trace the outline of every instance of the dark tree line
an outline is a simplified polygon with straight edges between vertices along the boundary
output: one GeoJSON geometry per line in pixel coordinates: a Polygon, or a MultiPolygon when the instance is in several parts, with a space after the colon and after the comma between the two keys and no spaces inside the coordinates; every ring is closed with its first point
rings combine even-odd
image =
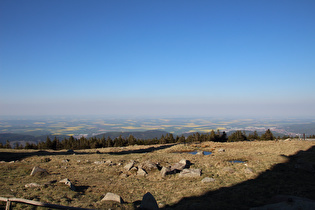
{"type": "MultiPolygon", "coordinates": [[[[217,142],[234,142],[239,141],[262,140],[274,140],[275,138],[269,128],[265,133],[260,136],[258,134],[256,131],[247,135],[244,131],[239,130],[234,132],[228,136],[225,131],[221,132],[217,129],[216,133],[213,129],[210,133],[194,133],[186,137],[182,135],[174,137],[173,134],[162,135],[160,139],[156,138],[144,140],[142,139],[138,139],[131,135],[129,137],[125,138],[120,135],[119,137],[112,139],[109,137],[105,138],[104,136],[101,138],[92,137],[88,138],[82,137],[77,139],[72,136],[60,140],[56,137],[52,140],[47,136],[46,141],[37,143],[38,144],[30,143],[26,143],[25,146],[19,144],[15,144],[13,148],[20,149],[38,149],[42,150],[47,149],[57,150],[66,149],[91,149],[98,148],[115,147],[119,147],[135,145],[152,145],[156,144],[179,143],[187,143],[212,141],[217,142]]],[[[12,148],[8,140],[4,146],[1,142],[0,144],[0,148],[12,148]]]]}

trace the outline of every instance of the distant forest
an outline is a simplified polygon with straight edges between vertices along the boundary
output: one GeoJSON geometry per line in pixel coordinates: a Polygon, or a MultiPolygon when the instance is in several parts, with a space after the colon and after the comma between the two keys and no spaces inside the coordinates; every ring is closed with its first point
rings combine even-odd
{"type": "MultiPolygon", "coordinates": [[[[220,142],[231,142],[242,141],[263,140],[261,141],[270,140],[274,140],[276,139],[272,132],[271,132],[269,128],[266,132],[260,135],[255,131],[247,135],[244,131],[239,130],[234,132],[228,136],[224,131],[220,132],[218,129],[216,133],[213,129],[210,133],[194,133],[186,137],[182,135],[174,137],[173,134],[169,133],[163,135],[159,138],[145,139],[140,139],[136,138],[132,135],[125,137],[121,135],[113,139],[109,136],[96,137],[96,136],[88,138],[82,137],[77,139],[71,136],[60,141],[56,136],[52,140],[48,135],[46,141],[35,143],[30,143],[26,142],[25,146],[16,142],[12,148],[18,149],[50,149],[54,150],[71,149],[90,149],[112,147],[119,147],[135,145],[152,145],[156,144],[179,143],[184,143],[203,142],[207,141],[220,142]]],[[[6,148],[10,149],[12,147],[8,139],[5,144],[0,143],[0,148],[6,148]]],[[[281,139],[289,138],[289,136],[283,136],[281,139]]],[[[315,134],[309,137],[311,138],[315,138],[315,134]]],[[[280,137],[276,138],[280,140],[280,137]]]]}

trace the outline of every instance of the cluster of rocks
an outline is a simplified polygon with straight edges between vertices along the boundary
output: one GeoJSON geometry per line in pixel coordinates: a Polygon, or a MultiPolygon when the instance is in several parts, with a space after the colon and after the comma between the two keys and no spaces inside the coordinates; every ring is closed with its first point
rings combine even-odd
{"type": "MultiPolygon", "coordinates": [[[[152,210],[156,210],[160,208],[159,207],[156,201],[156,200],[153,195],[149,192],[147,192],[143,197],[140,205],[140,209],[152,210]]],[[[120,203],[124,203],[123,199],[119,195],[114,193],[108,192],[104,197],[102,200],[103,201],[112,201],[120,203]]]]}
{"type": "Polygon", "coordinates": [[[135,162],[136,161],[132,160],[124,166],[124,172],[122,172],[121,177],[125,177],[129,176],[125,173],[127,172],[133,172],[137,174],[135,175],[141,176],[145,176],[149,173],[147,172],[156,171],[160,171],[160,173],[161,177],[165,177],[166,175],[179,173],[179,177],[197,177],[201,176],[201,169],[191,169],[189,168],[191,164],[188,160],[183,159],[176,163],[169,166],[162,166],[162,168],[159,164],[151,162],[152,161],[147,161],[138,165],[139,166],[135,166],[135,162]]]}
{"type": "MultiPolygon", "coordinates": [[[[39,167],[40,166],[34,166],[32,170],[30,175],[32,176],[41,175],[47,175],[49,174],[47,170],[39,167]]],[[[25,185],[26,188],[37,187],[39,187],[51,184],[56,182],[58,181],[54,180],[44,184],[33,183],[29,183],[25,185]]],[[[59,181],[59,182],[69,186],[70,189],[74,191],[76,190],[76,188],[71,182],[68,178],[66,178],[59,181]]]]}

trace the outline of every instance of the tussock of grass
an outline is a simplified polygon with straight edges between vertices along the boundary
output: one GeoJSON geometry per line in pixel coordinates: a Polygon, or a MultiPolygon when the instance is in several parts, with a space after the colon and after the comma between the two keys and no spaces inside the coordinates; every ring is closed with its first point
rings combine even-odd
{"type": "MultiPolygon", "coordinates": [[[[0,155],[5,152],[17,157],[24,157],[19,162],[11,163],[0,163],[1,172],[0,177],[0,196],[10,195],[15,197],[57,204],[87,208],[108,209],[134,209],[137,203],[146,192],[151,192],[161,206],[171,206],[175,208],[182,208],[187,199],[196,208],[204,206],[205,196],[210,192],[215,193],[211,196],[213,209],[231,208],[231,201],[240,209],[262,204],[266,199],[264,193],[266,193],[263,187],[257,189],[252,187],[258,177],[270,185],[267,189],[273,194],[282,193],[282,189],[279,186],[279,176],[288,176],[292,173],[297,173],[294,165],[286,163],[292,160],[292,155],[299,154],[302,161],[314,161],[314,153],[308,154],[307,150],[314,146],[315,142],[305,141],[276,141],[256,142],[241,142],[227,143],[205,142],[201,144],[186,145],[180,144],[159,149],[163,145],[147,146],[133,146],[121,148],[108,148],[76,151],[77,155],[67,154],[63,151],[59,153],[55,151],[48,151],[48,153],[33,153],[37,151],[17,150],[0,150],[0,155]],[[196,178],[179,178],[177,173],[161,178],[160,171],[156,170],[148,173],[147,177],[138,177],[136,173],[124,171],[123,166],[131,160],[135,161],[136,167],[148,160],[163,166],[169,166],[181,160],[186,159],[192,163],[191,168],[200,168],[203,176],[196,178]],[[125,200],[124,204],[101,202],[101,200],[107,192],[117,193],[125,200]],[[47,170],[50,175],[40,176],[30,176],[31,171],[34,166],[39,166],[47,170]],[[67,178],[76,186],[77,191],[72,191],[59,180],[67,178]],[[194,150],[212,151],[211,155],[204,156],[185,153],[194,150]],[[32,182],[38,183],[44,186],[33,188],[26,188],[24,185],[32,182]],[[115,165],[109,166],[104,163],[95,165],[94,161],[105,161],[110,159],[115,165]],[[205,177],[211,177],[216,180],[207,184],[200,181],[205,177]],[[228,197],[222,199],[221,195],[230,190],[234,192],[228,197]],[[242,163],[231,163],[230,160],[246,160],[246,164],[242,163]],[[150,147],[156,148],[149,152],[141,152],[150,147]],[[129,177],[121,178],[120,173],[126,173],[129,177]],[[255,195],[255,199],[249,201],[247,197],[255,195]],[[226,152],[218,152],[221,147],[226,152]],[[62,162],[68,158],[69,162],[62,162]],[[234,187],[241,184],[241,187],[234,187]],[[306,151],[301,154],[301,150],[306,151]],[[37,154],[32,157],[32,153],[37,154]],[[270,173],[266,173],[269,169],[270,173]]],[[[297,189],[295,185],[288,188],[296,195],[303,194],[310,198],[315,195],[305,193],[304,190],[313,186],[305,186],[302,179],[298,181],[302,189],[297,189]]],[[[21,204],[15,204],[15,209],[20,209],[26,207],[21,204]]],[[[303,174],[304,178],[308,180],[308,174],[303,174]]]]}

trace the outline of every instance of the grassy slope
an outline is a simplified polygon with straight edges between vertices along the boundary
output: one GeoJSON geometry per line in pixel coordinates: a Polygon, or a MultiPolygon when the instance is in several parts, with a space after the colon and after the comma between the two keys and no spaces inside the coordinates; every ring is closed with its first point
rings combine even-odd
{"type": "MultiPolygon", "coordinates": [[[[150,146],[134,146],[122,148],[111,148],[97,149],[101,154],[96,153],[96,150],[83,150],[74,156],[63,152],[50,151],[44,152],[21,150],[0,150],[0,159],[10,160],[15,157],[19,158],[20,162],[10,163],[0,163],[0,196],[10,196],[70,206],[104,209],[109,208],[121,208],[132,209],[146,192],[151,192],[161,207],[182,209],[184,208],[243,209],[264,204],[274,195],[281,194],[288,194],[310,198],[315,200],[315,185],[312,181],[315,175],[294,168],[295,162],[299,159],[315,162],[314,157],[315,141],[293,141],[246,142],[224,143],[205,142],[201,145],[177,145],[171,146],[154,145],[155,150],[150,146]],[[122,178],[118,176],[124,171],[123,166],[131,159],[136,161],[136,166],[147,160],[158,163],[162,166],[167,166],[177,162],[182,159],[190,160],[193,164],[191,168],[202,168],[202,176],[197,178],[179,178],[177,174],[172,175],[162,178],[159,171],[148,172],[148,176],[140,177],[130,171],[127,178],[122,178]],[[121,205],[113,203],[99,202],[108,191],[119,194],[126,203],[121,205]],[[185,153],[173,153],[179,151],[201,149],[205,151],[213,151],[213,155],[205,156],[192,155],[185,153]],[[29,176],[33,166],[39,166],[47,170],[51,174],[42,176],[29,176]],[[77,188],[76,192],[72,191],[66,186],[58,182],[63,178],[69,178],[77,188]],[[33,182],[43,184],[57,179],[57,182],[38,188],[24,188],[25,184],[33,182]],[[104,164],[94,164],[94,161],[105,161],[110,160],[118,165],[108,167],[104,164]],[[200,182],[205,177],[213,177],[217,181],[209,183],[200,182]],[[229,160],[247,160],[247,165],[240,163],[230,163],[229,160]],[[247,167],[251,168],[254,173],[245,173],[247,167]],[[218,148],[224,148],[227,152],[218,152],[218,148]],[[233,169],[234,172],[229,172],[226,168],[233,169]],[[51,158],[50,162],[45,162],[47,158],[51,158]],[[70,162],[63,162],[66,158],[70,162]]],[[[22,208],[18,203],[15,208],[22,208]]]]}

